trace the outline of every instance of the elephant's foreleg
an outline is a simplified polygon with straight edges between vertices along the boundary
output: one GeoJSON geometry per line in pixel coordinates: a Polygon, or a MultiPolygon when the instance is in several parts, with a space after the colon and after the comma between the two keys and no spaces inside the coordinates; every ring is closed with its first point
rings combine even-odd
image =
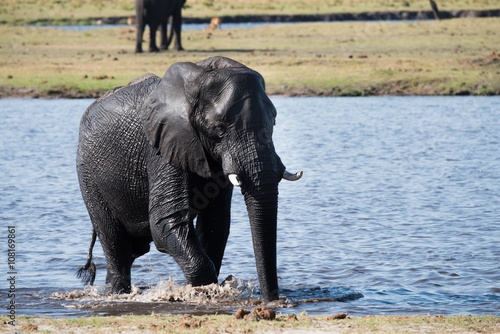
{"type": "Polygon", "coordinates": [[[198,239],[191,220],[179,219],[185,214],[176,214],[171,217],[161,220],[151,227],[154,241],[156,246],[159,251],[170,254],[181,268],[189,284],[196,286],[209,284],[217,282],[217,275],[214,264],[204,251],[198,239]]]}
{"type": "Polygon", "coordinates": [[[171,166],[159,156],[154,156],[148,166],[150,190],[149,215],[150,227],[153,240],[158,250],[170,254],[180,266],[188,282],[194,285],[204,285],[217,282],[217,274],[213,263],[203,249],[194,230],[193,220],[196,214],[190,207],[190,199],[193,185],[190,181],[190,175],[186,172],[171,166]]]}
{"type": "Polygon", "coordinates": [[[216,269],[217,275],[219,274],[222,261],[230,229],[230,211],[232,191],[232,186],[223,187],[220,185],[212,182],[203,188],[207,193],[207,197],[211,197],[209,192],[211,188],[219,195],[208,201],[206,207],[201,210],[197,218],[196,227],[196,231],[201,244],[207,254],[214,264],[216,269]]]}

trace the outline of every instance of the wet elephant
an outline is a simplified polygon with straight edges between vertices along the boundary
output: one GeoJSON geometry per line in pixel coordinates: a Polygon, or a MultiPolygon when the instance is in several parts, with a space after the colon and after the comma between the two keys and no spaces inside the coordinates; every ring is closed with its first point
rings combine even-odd
{"type": "Polygon", "coordinates": [[[124,87],[115,88],[90,106],[82,117],[77,157],[77,170],[81,189],[93,226],[93,236],[87,263],[79,274],[89,273],[88,280],[92,283],[95,277],[95,267],[92,262],[92,248],[97,234],[103,248],[107,263],[107,281],[115,293],[125,293],[131,290],[131,267],[134,260],[149,251],[151,241],[161,251],[172,256],[183,271],[188,283],[195,285],[216,284],[230,228],[230,211],[233,186],[240,187],[247,207],[259,280],[264,300],[269,301],[278,299],[276,260],[278,185],[282,179],[297,180],[302,174],[288,173],[274,149],[272,135],[277,111],[265,92],[263,78],[256,72],[233,60],[222,57],[212,57],[197,63],[176,63],[169,68],[163,78],[150,74],[140,77],[124,87]]]}

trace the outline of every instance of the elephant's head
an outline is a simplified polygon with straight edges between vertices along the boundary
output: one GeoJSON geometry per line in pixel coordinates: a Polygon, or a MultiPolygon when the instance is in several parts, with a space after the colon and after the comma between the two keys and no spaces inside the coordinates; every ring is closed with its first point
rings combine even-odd
{"type": "Polygon", "coordinates": [[[264,80],[258,73],[231,59],[220,57],[212,57],[197,63],[178,63],[171,66],[148,99],[143,117],[144,127],[149,140],[172,165],[208,178],[222,174],[236,186],[240,186],[245,199],[250,221],[255,255],[259,279],[263,296],[266,301],[278,299],[278,289],[276,267],[276,244],[278,184],[282,178],[293,180],[300,178],[301,174],[289,174],[275,151],[272,140],[273,127],[275,123],[276,110],[265,92],[264,80]]]}

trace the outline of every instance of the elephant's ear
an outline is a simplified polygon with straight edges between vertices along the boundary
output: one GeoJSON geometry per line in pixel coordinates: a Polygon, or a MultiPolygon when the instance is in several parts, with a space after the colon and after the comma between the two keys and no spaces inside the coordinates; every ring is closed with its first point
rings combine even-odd
{"type": "Polygon", "coordinates": [[[211,174],[206,156],[201,142],[190,122],[190,115],[193,101],[199,86],[197,79],[204,69],[192,63],[176,63],[169,68],[157,86],[145,101],[142,118],[145,133],[151,144],[158,150],[160,155],[172,165],[187,171],[193,172],[207,179],[211,174]]]}

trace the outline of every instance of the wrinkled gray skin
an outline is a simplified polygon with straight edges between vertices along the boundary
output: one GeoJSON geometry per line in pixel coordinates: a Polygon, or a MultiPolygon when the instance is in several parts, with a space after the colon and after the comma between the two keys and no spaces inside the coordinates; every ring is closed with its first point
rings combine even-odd
{"type": "Polygon", "coordinates": [[[143,35],[146,25],[149,25],[150,33],[149,52],[157,52],[161,49],[166,51],[175,33],[175,39],[174,50],[183,50],[181,43],[181,27],[182,19],[181,10],[186,0],[135,0],[137,33],[136,38],[136,47],[135,52],[139,53],[143,52],[142,47],[143,35]],[[156,44],[156,33],[158,28],[160,28],[160,49],[156,44]],[[167,40],[167,25],[170,18],[170,35],[167,40]]]}
{"type": "MultiPolygon", "coordinates": [[[[196,286],[216,283],[230,228],[230,210],[233,185],[227,180],[230,172],[238,175],[248,212],[260,286],[265,301],[278,300],[278,288],[276,268],[276,243],[278,186],[285,168],[275,151],[271,137],[277,111],[264,91],[264,80],[258,73],[233,60],[221,57],[212,57],[197,63],[178,63],[171,66],[163,78],[150,74],[136,79],[127,86],[116,88],[91,105],[86,111],[81,121],[77,161],[77,168],[81,189],[94,229],[101,242],[107,261],[107,281],[115,293],[125,293],[131,290],[131,267],[134,260],[149,251],[152,240],[159,251],[170,254],[181,268],[188,282],[196,286]]],[[[92,270],[91,263],[93,240],[86,265],[82,270],[92,270]]]]}

